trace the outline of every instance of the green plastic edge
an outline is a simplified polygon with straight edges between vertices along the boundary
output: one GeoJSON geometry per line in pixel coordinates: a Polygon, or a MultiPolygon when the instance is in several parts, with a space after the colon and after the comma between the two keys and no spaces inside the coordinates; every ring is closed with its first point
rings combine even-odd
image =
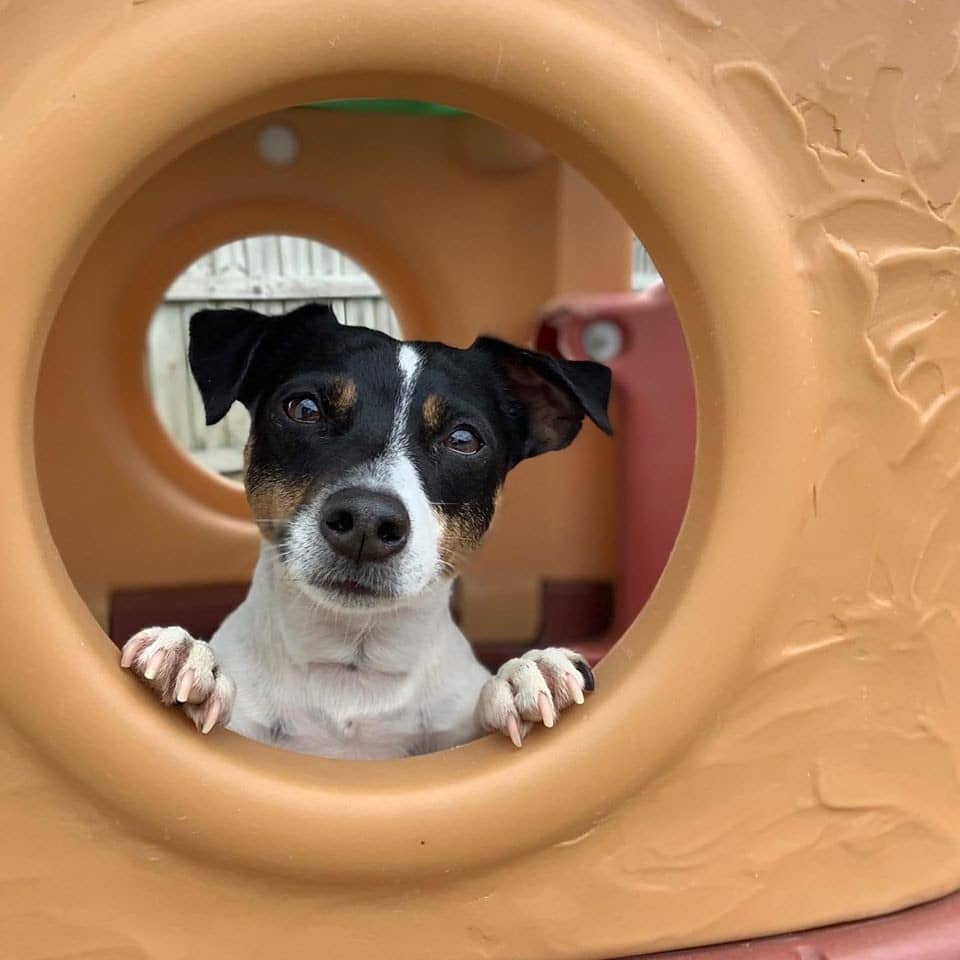
{"type": "Polygon", "coordinates": [[[445,105],[416,100],[364,98],[360,99],[330,100],[304,104],[304,108],[350,112],[442,116],[455,116],[464,115],[464,111],[445,105]]]}

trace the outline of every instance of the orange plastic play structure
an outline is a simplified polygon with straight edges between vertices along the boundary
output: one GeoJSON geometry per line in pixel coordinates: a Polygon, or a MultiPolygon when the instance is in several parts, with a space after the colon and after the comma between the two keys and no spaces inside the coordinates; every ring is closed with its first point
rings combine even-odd
{"type": "MultiPolygon", "coordinates": [[[[960,540],[957,287],[960,270],[960,13],[954,5],[875,0],[763,4],[742,0],[404,0],[86,0],[0,3],[0,261],[4,266],[0,396],[0,492],[5,506],[0,564],[0,823],[3,829],[0,958],[300,957],[608,958],[742,940],[886,914],[960,890],[960,540]],[[283,752],[222,731],[204,739],[122,672],[106,630],[120,592],[243,582],[257,547],[239,488],[194,466],[163,432],[146,394],[143,361],[145,327],[166,286],[194,257],[228,239],[268,231],[310,236],[338,246],[377,276],[409,336],[465,343],[481,331],[522,341],[546,302],[627,290],[631,232],[653,253],[681,322],[696,389],[696,457],[684,523],[659,583],[597,670],[598,690],[585,707],[517,752],[493,738],[430,756],[385,763],[329,761],[283,752]],[[465,113],[444,118],[297,109],[318,101],[377,97],[448,103],[465,113]],[[299,148],[292,159],[266,163],[257,139],[268,124],[290,129],[299,148]]],[[[630,380],[620,387],[616,444],[588,430],[569,451],[518,469],[487,547],[463,578],[462,623],[482,643],[538,636],[544,582],[610,582],[622,577],[623,458],[639,444],[630,380]]],[[[920,938],[896,956],[930,957],[920,938]]]]}

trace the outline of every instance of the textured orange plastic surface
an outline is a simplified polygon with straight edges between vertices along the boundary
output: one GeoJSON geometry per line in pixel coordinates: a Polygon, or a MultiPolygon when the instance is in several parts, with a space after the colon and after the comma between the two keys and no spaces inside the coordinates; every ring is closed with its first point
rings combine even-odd
{"type": "MultiPolygon", "coordinates": [[[[957,544],[958,210],[958,15],[955,5],[881,1],[760,4],[743,0],[483,0],[330,0],[91,0],[83,4],[14,0],[0,8],[0,196],[3,202],[4,340],[0,356],[0,498],[5,505],[0,570],[0,816],[3,828],[0,954],[17,957],[329,956],[598,958],[714,943],[884,913],[960,886],[960,730],[957,544]],[[225,733],[202,740],[117,669],[116,654],[76,592],[50,535],[40,495],[34,413],[43,344],[75,273],[107,224],[150,178],[209,136],[289,103],[365,94],[446,101],[533,136],[590,176],[642,235],[666,277],[685,329],[697,387],[699,442],[689,510],[666,572],[642,615],[598,668],[598,691],[587,707],[516,752],[494,739],[408,761],[361,764],[296,757],[225,733]]],[[[162,483],[159,499],[243,547],[244,523],[162,483]]],[[[82,435],[99,429],[73,395],[53,409],[82,435]]],[[[134,453],[115,467],[152,485],[160,469],[134,453]]],[[[88,552],[97,554],[117,521],[104,511],[88,552]]],[[[205,549],[199,537],[184,548],[183,567],[205,549]]]]}

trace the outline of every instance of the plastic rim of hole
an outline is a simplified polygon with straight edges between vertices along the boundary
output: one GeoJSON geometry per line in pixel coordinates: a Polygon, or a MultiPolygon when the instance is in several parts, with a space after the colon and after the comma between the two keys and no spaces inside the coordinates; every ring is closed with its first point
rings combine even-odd
{"type": "Polygon", "coordinates": [[[49,84],[48,110],[76,95],[76,107],[32,126],[29,153],[47,161],[13,166],[4,194],[10,230],[33,219],[35,187],[47,182],[58,201],[58,217],[18,237],[17,260],[30,268],[12,272],[6,294],[12,323],[0,368],[0,493],[24,510],[8,511],[0,580],[8,594],[31,600],[4,606],[0,639],[9,664],[30,648],[32,669],[0,676],[1,708],[49,759],[160,842],[246,869],[357,882],[396,880],[478,868],[582,834],[615,809],[676,753],[742,678],[747,653],[789,565],[793,532],[806,500],[803,464],[813,439],[814,374],[804,297],[793,272],[789,231],[765,171],[708,99],[658,60],[652,39],[631,44],[585,12],[532,0],[518,21],[513,0],[437,7],[433,0],[337,0],[324,18],[301,0],[279,0],[266,19],[257,0],[241,0],[227,8],[157,7],[148,24],[103,36],[98,54],[49,84]],[[45,529],[33,460],[30,416],[44,331],[87,242],[134,184],[192,143],[230,124],[296,102],[383,94],[450,103],[535,136],[590,175],[649,241],[683,315],[700,394],[698,462],[688,517],[667,571],[648,608],[601,665],[596,695],[552,732],[534,736],[519,754],[499,739],[408,761],[362,764],[300,757],[224,734],[204,741],[135,687],[75,593],[45,529]],[[175,86],[157,65],[168,58],[197,67],[175,86]],[[67,181],[53,157],[83,156],[67,181]],[[207,50],[222,50],[216,72],[207,69],[207,50]]]}
{"type": "MultiPolygon", "coordinates": [[[[235,203],[230,209],[217,208],[192,218],[159,239],[150,257],[139,264],[128,279],[113,323],[114,339],[146,345],[149,326],[166,290],[195,260],[222,245],[248,236],[287,235],[311,239],[335,248],[353,260],[373,277],[402,324],[424,312],[418,287],[395,255],[355,223],[310,204],[279,200],[235,203]]],[[[176,440],[163,423],[150,392],[142,364],[131,363],[129,351],[118,351],[111,365],[117,400],[123,395],[122,410],[131,451],[147,459],[159,482],[230,519],[249,523],[250,515],[241,483],[218,475],[198,462],[176,440]]]]}

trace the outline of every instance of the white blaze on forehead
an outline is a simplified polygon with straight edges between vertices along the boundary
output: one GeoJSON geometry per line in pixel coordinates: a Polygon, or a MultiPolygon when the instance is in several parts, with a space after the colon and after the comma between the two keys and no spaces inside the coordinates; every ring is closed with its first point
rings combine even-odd
{"type": "Polygon", "coordinates": [[[438,561],[440,529],[415,466],[406,454],[405,431],[423,358],[416,348],[408,344],[401,344],[397,353],[401,384],[390,437],[384,454],[371,465],[371,474],[378,486],[393,493],[404,503],[410,518],[410,533],[407,545],[398,565],[399,581],[408,590],[421,589],[434,575],[438,561]]]}
{"type": "Polygon", "coordinates": [[[400,373],[400,387],[393,425],[388,443],[388,452],[403,447],[403,434],[407,421],[422,361],[421,355],[411,344],[400,344],[398,352],[398,365],[400,373]]]}

